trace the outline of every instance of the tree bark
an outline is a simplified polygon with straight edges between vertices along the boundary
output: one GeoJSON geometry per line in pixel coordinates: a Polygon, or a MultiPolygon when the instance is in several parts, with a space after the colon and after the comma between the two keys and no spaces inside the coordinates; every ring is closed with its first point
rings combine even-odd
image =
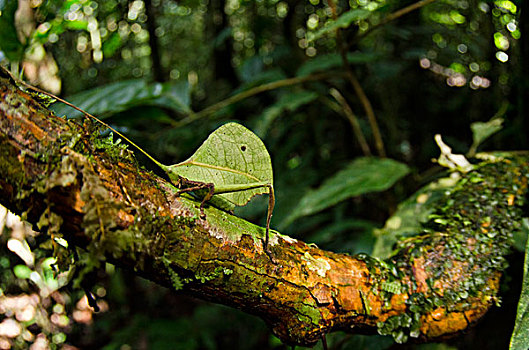
{"type": "Polygon", "coordinates": [[[311,345],[320,339],[321,335],[336,330],[390,334],[400,343],[411,337],[426,341],[457,334],[480,319],[494,302],[513,230],[519,220],[527,186],[528,163],[525,157],[484,164],[462,178],[446,198],[442,200],[424,231],[397,243],[395,254],[385,262],[365,256],[351,256],[325,251],[275,232],[271,233],[270,248],[273,262],[263,250],[264,229],[211,206],[205,208],[205,220],[200,217],[199,204],[185,195],[179,195],[170,183],[139,166],[130,151],[116,145],[85,124],[56,117],[29,94],[20,90],[8,74],[0,68],[0,202],[14,212],[22,213],[28,222],[42,225],[46,217],[50,228],[60,225],[60,233],[69,244],[82,247],[99,257],[165,286],[171,286],[186,294],[239,308],[262,318],[282,341],[291,344],[311,345]]]}

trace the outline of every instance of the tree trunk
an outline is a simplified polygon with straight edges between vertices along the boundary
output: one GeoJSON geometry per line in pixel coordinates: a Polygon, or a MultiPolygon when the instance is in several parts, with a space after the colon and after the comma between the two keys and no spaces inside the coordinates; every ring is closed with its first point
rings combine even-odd
{"type": "Polygon", "coordinates": [[[46,217],[50,228],[60,225],[60,232],[70,245],[80,246],[109,261],[165,286],[171,286],[186,294],[239,308],[264,319],[276,335],[287,344],[313,345],[323,334],[336,330],[390,334],[402,343],[410,336],[427,341],[461,332],[484,315],[496,298],[501,271],[505,266],[504,255],[508,252],[511,234],[520,218],[527,185],[528,163],[523,157],[483,165],[462,178],[446,198],[442,200],[424,231],[399,242],[392,258],[382,261],[364,256],[351,256],[325,251],[275,232],[271,234],[270,246],[273,262],[263,250],[264,229],[211,206],[205,209],[206,219],[201,219],[198,203],[185,195],[178,195],[171,184],[138,166],[131,152],[92,131],[88,125],[55,117],[29,94],[18,89],[6,71],[0,69],[0,202],[11,210],[20,213],[31,223],[42,225],[46,217]]]}

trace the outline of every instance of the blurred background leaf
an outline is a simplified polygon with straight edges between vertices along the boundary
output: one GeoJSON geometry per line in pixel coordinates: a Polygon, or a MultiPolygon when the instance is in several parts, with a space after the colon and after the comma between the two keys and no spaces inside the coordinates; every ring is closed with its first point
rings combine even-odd
{"type": "Polygon", "coordinates": [[[15,15],[18,5],[16,1],[2,0],[0,3],[0,32],[2,35],[2,39],[0,42],[0,49],[5,56],[10,60],[16,62],[20,61],[24,52],[24,47],[18,38],[15,23],[15,15]]]}
{"type": "MultiPolygon", "coordinates": [[[[150,84],[143,80],[129,80],[112,83],[107,85],[84,91],[69,97],[69,102],[82,109],[103,119],[127,110],[142,106],[154,106],[169,109],[176,113],[187,114],[191,113],[190,106],[190,92],[187,82],[181,82],[157,83],[150,84]]],[[[83,116],[81,112],[62,103],[57,103],[51,108],[55,113],[61,116],[65,115],[69,118],[78,118],[83,116]]]]}
{"type": "Polygon", "coordinates": [[[407,174],[409,170],[407,166],[401,163],[388,159],[383,159],[363,157],[364,158],[358,158],[328,179],[324,181],[318,189],[312,190],[307,193],[299,199],[299,204],[292,210],[290,215],[282,222],[280,226],[287,226],[295,220],[304,216],[312,215],[338,203],[348,198],[371,192],[376,192],[385,190],[392,186],[395,182],[407,174]]]}

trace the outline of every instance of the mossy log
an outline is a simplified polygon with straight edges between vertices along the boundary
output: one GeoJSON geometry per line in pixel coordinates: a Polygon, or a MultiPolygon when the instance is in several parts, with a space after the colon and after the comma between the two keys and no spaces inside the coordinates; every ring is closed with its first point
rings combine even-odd
{"type": "Polygon", "coordinates": [[[210,206],[205,209],[205,219],[201,219],[197,202],[186,196],[179,196],[169,182],[138,166],[130,151],[90,130],[90,125],[54,116],[30,94],[21,91],[5,71],[0,70],[0,203],[35,225],[48,226],[50,234],[60,234],[70,244],[95,252],[97,256],[160,284],[178,289],[183,293],[238,308],[261,317],[278,337],[286,343],[308,345],[314,344],[324,334],[337,330],[391,334],[400,343],[412,337],[422,342],[457,334],[478,321],[494,303],[513,232],[519,223],[526,194],[529,170],[527,158],[518,157],[479,164],[474,171],[462,176],[456,186],[446,194],[422,232],[397,242],[393,256],[383,261],[365,256],[352,256],[325,251],[275,232],[271,235],[270,248],[274,261],[263,251],[264,229],[210,206]]]}

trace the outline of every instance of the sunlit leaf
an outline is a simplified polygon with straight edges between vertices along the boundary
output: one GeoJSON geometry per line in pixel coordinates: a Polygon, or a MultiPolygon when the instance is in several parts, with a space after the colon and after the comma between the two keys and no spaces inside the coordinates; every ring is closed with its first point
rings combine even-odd
{"type": "Polygon", "coordinates": [[[519,301],[518,303],[516,319],[514,330],[510,342],[510,350],[527,350],[529,347],[529,271],[529,240],[527,241],[525,252],[525,259],[524,266],[523,283],[519,301]]]}
{"type": "Polygon", "coordinates": [[[383,159],[371,157],[363,157],[357,159],[350,163],[343,169],[327,180],[317,189],[310,191],[301,198],[297,206],[285,220],[284,225],[286,225],[301,217],[313,214],[328,208],[348,198],[372,192],[376,192],[385,190],[392,186],[395,182],[407,174],[409,170],[405,164],[389,159],[383,159]]]}
{"type": "Polygon", "coordinates": [[[118,32],[113,32],[109,37],[109,38],[104,41],[102,46],[103,50],[104,57],[107,58],[112,57],[122,45],[122,41],[121,36],[118,32]]]}
{"type": "MultiPolygon", "coordinates": [[[[273,185],[273,174],[271,160],[265,145],[253,132],[238,123],[227,123],[216,130],[211,134],[190,158],[183,162],[167,167],[166,171],[174,182],[178,181],[178,175],[182,176],[189,180],[215,184],[215,190],[220,188],[243,184],[266,183],[273,185]]],[[[245,205],[253,196],[269,192],[267,187],[259,187],[250,189],[227,193],[217,195],[232,204],[232,207],[245,205]]]]}
{"type": "Polygon", "coordinates": [[[353,23],[365,19],[371,14],[371,11],[363,9],[354,9],[344,13],[335,21],[329,21],[328,24],[314,33],[308,35],[308,41],[312,41],[317,39],[329,32],[331,32],[339,28],[345,28],[349,27],[353,23]]]}
{"type": "Polygon", "coordinates": [[[88,26],[88,21],[84,20],[75,20],[73,21],[65,21],[64,24],[65,28],[73,30],[87,30],[88,26]]]}
{"type": "Polygon", "coordinates": [[[29,279],[32,272],[32,271],[28,266],[24,265],[16,265],[13,269],[13,271],[16,277],[22,279],[29,279]]]}
{"type": "Polygon", "coordinates": [[[507,0],[498,0],[494,1],[494,4],[499,7],[509,11],[514,14],[516,14],[517,10],[517,7],[515,3],[511,1],[507,0]]]}
{"type": "Polygon", "coordinates": [[[464,155],[460,154],[452,153],[452,148],[443,142],[441,134],[436,134],[434,138],[437,144],[440,149],[441,153],[437,160],[438,164],[447,168],[461,172],[465,173],[471,171],[474,167],[466,158],[464,155]]]}
{"type": "MultiPolygon", "coordinates": [[[[134,107],[143,105],[164,107],[180,113],[186,114],[190,113],[190,92],[187,83],[177,82],[159,83],[149,84],[143,80],[128,80],[97,87],[80,93],[67,98],[70,102],[84,110],[103,118],[134,107]]],[[[52,108],[57,115],[66,115],[71,118],[81,117],[82,113],[63,104],[55,104],[52,108]]]]}
{"type": "MultiPolygon", "coordinates": [[[[319,55],[312,59],[304,63],[298,70],[296,76],[304,76],[320,71],[326,71],[333,68],[343,66],[343,62],[341,56],[337,53],[330,53],[332,54],[319,55]]],[[[359,64],[372,62],[376,60],[381,56],[373,53],[355,52],[351,52],[347,54],[347,59],[350,64],[359,64]]]]}

